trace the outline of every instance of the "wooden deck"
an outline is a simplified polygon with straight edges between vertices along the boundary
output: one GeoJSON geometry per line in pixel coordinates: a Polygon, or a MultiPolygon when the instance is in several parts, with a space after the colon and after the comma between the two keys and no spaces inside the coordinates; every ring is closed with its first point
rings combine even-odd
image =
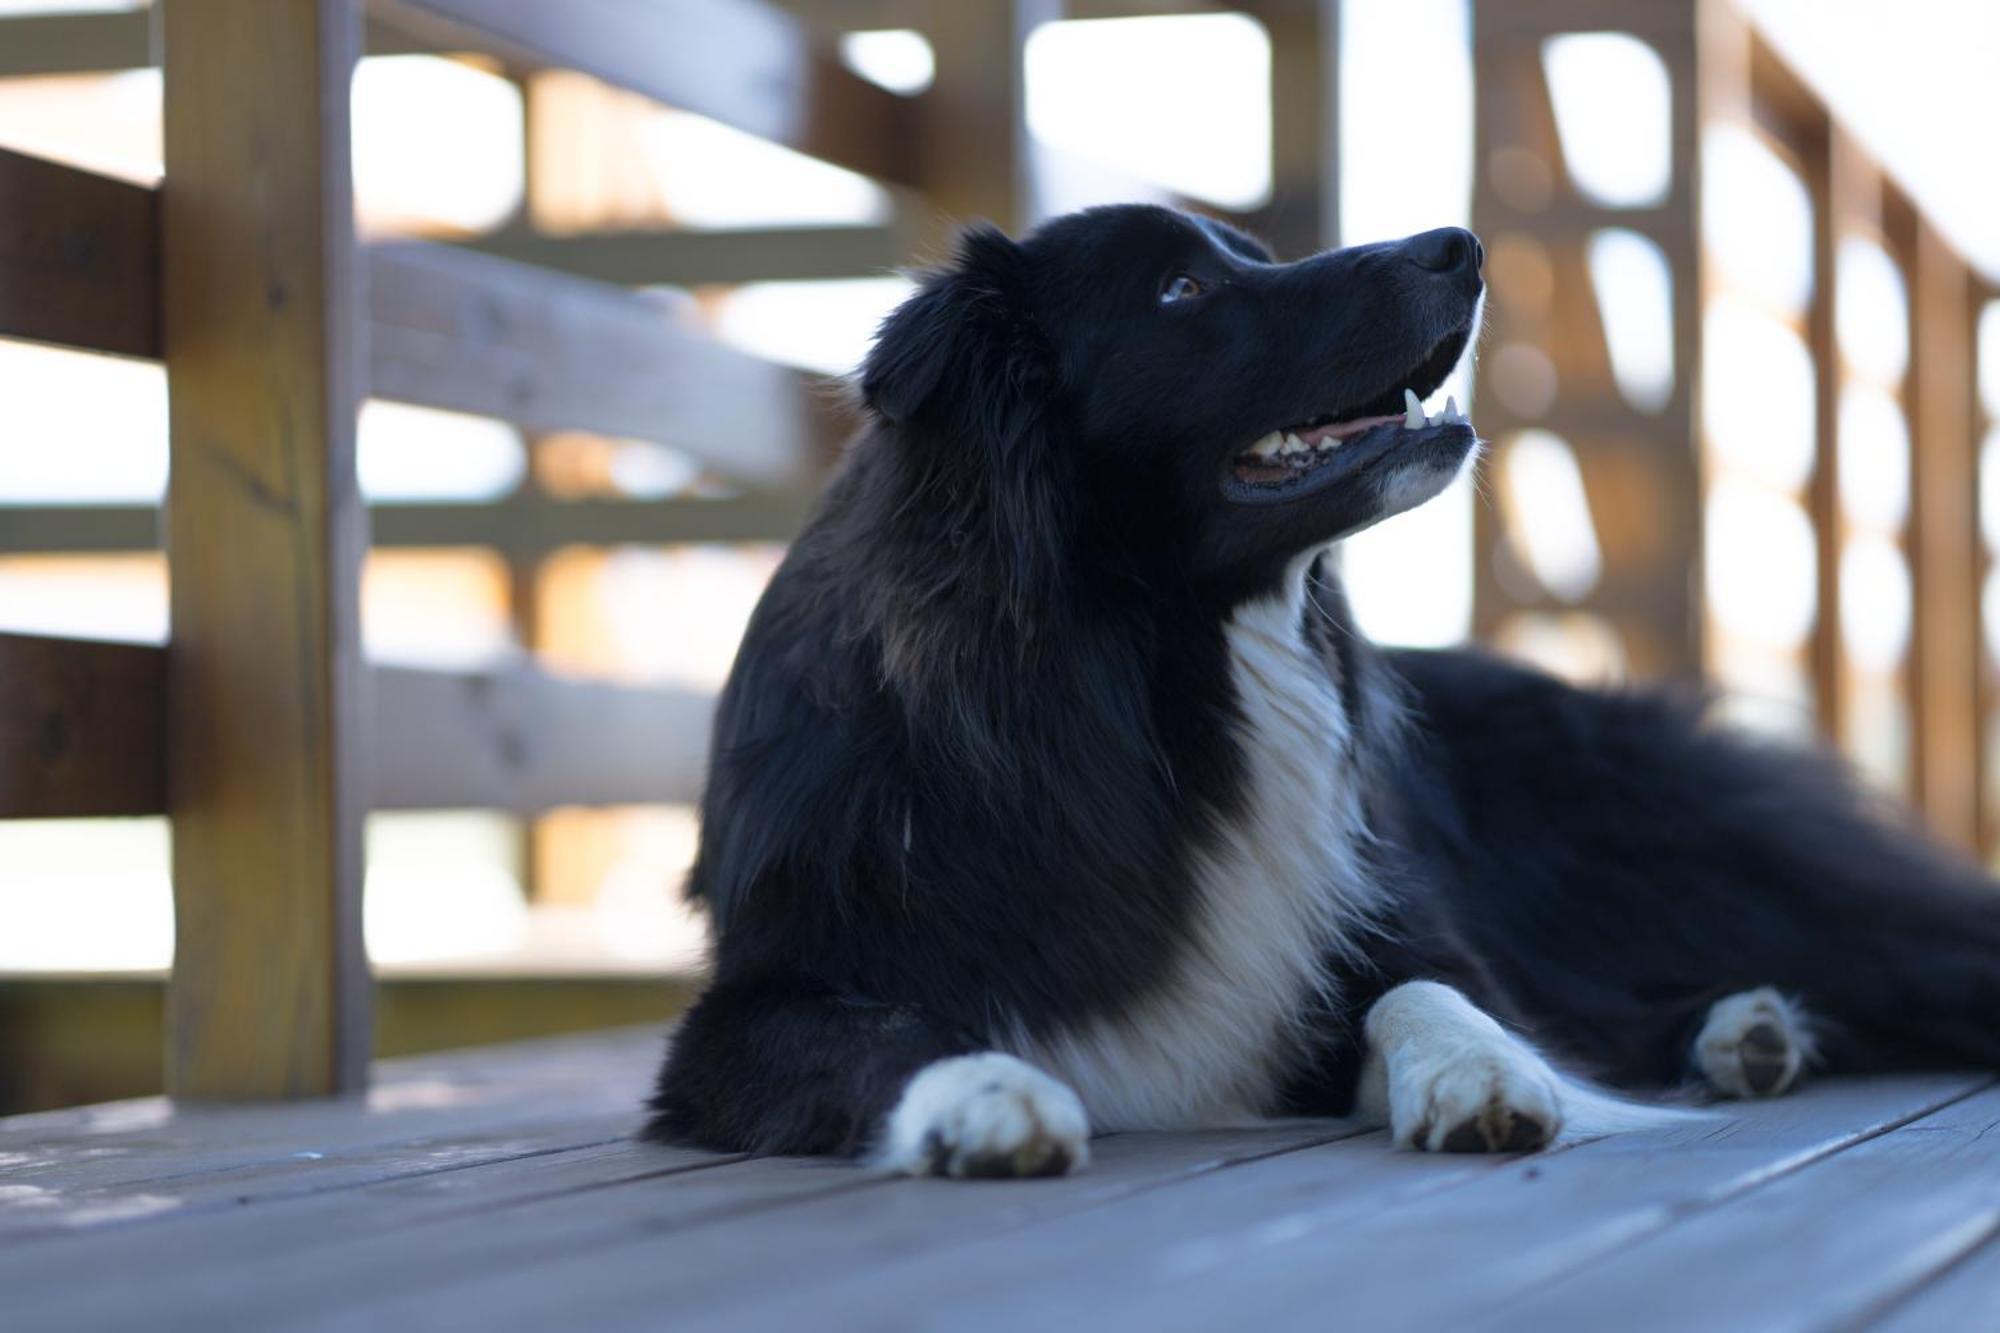
{"type": "Polygon", "coordinates": [[[876,1179],[845,1163],[727,1158],[637,1144],[628,1138],[658,1044],[653,1033],[622,1032],[385,1064],[367,1101],[187,1110],[148,1100],[0,1120],[0,1326],[11,1330],[533,1328],[1167,1328],[1824,1329],[1966,1330],[2000,1328],[2000,1133],[2000,1086],[1987,1074],[1828,1083],[1697,1128],[1615,1138],[1527,1158],[1425,1157],[1388,1151],[1380,1133],[1351,1136],[1323,1123],[1183,1135],[1131,1134],[1100,1139],[1088,1173],[1060,1181],[959,1183],[876,1179]]]}

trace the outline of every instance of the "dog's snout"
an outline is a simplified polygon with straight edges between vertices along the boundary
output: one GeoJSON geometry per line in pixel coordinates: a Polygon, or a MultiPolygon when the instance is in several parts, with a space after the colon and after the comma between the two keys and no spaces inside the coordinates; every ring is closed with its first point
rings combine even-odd
{"type": "Polygon", "coordinates": [[[1473,233],[1463,228],[1448,227],[1431,230],[1411,237],[1401,246],[1411,262],[1428,271],[1440,273],[1477,272],[1483,265],[1484,257],[1482,244],[1473,233]]]}

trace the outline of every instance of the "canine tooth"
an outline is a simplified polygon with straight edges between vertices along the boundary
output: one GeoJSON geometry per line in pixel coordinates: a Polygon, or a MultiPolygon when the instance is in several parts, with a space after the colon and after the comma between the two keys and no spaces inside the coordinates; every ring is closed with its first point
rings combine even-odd
{"type": "Polygon", "coordinates": [[[1422,428],[1427,422],[1419,401],[1413,391],[1406,388],[1404,392],[1405,405],[1406,409],[1404,427],[1412,430],[1422,428]]]}

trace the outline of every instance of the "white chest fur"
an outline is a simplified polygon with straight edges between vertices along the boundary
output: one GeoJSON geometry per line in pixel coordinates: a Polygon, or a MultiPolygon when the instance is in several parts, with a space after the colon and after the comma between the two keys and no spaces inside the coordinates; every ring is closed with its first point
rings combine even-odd
{"type": "Polygon", "coordinates": [[[1307,561],[1298,563],[1281,595],[1239,607],[1226,629],[1231,669],[1241,717],[1239,732],[1247,789],[1238,814],[1196,855],[1196,905],[1190,934],[1160,985],[1125,1015],[1013,1048],[1017,1054],[1069,1083],[1083,1100],[1095,1129],[1165,1128],[1237,1123],[1257,1117],[1278,1090],[1293,1026],[1327,996],[1326,956],[1370,908],[1373,894],[1357,851],[1365,829],[1352,775],[1351,738],[1336,683],[1303,634],[1307,561]]]}

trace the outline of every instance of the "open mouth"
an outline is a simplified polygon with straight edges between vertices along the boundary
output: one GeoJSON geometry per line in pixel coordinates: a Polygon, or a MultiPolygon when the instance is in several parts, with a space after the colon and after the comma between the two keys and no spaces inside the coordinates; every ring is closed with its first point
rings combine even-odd
{"type": "Polygon", "coordinates": [[[1236,498],[1274,500],[1318,489],[1321,483],[1374,463],[1405,445],[1427,440],[1467,442],[1474,437],[1470,423],[1451,397],[1435,415],[1426,415],[1420,401],[1441,383],[1467,342],[1468,329],[1443,340],[1410,372],[1408,382],[1354,408],[1268,433],[1231,458],[1228,489],[1236,498]]]}

